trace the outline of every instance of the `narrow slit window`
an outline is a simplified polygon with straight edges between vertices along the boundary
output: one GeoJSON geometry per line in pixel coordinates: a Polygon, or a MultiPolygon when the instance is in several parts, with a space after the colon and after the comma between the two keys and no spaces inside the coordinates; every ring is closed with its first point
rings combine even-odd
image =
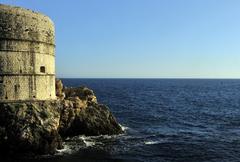
{"type": "Polygon", "coordinates": [[[15,92],[16,93],[19,91],[20,87],[20,85],[18,84],[14,86],[15,92]]]}
{"type": "Polygon", "coordinates": [[[13,86],[15,87],[15,94],[18,90],[18,89],[17,85],[13,86]]]}
{"type": "Polygon", "coordinates": [[[45,73],[45,66],[41,66],[40,68],[40,72],[43,73],[45,73]]]}
{"type": "Polygon", "coordinates": [[[3,77],[0,77],[0,84],[4,83],[3,82],[3,77]]]}

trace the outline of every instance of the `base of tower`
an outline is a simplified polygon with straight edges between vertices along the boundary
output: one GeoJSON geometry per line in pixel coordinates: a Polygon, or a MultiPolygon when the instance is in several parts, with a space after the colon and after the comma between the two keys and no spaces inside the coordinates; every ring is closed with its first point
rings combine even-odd
{"type": "Polygon", "coordinates": [[[34,101],[16,101],[0,102],[0,154],[10,154],[15,153],[13,155],[26,153],[41,154],[54,154],[56,150],[62,148],[62,143],[66,137],[70,137],[78,135],[98,135],[105,134],[110,135],[115,134],[119,134],[123,132],[121,128],[107,106],[98,103],[94,94],[93,91],[85,87],[81,87],[77,88],[65,88],[63,92],[57,94],[66,93],[57,100],[46,100],[42,101],[38,100],[34,101]]]}

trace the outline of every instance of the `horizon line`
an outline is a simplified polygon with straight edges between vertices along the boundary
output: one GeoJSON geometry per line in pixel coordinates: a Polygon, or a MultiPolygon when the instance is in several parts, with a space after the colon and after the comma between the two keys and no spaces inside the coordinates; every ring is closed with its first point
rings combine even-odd
{"type": "Polygon", "coordinates": [[[221,79],[224,80],[240,80],[240,78],[206,78],[208,77],[204,78],[186,77],[147,77],[149,78],[145,77],[56,77],[56,79],[197,79],[202,80],[200,79],[204,80],[205,79],[212,80],[210,79],[215,80],[221,79]]]}

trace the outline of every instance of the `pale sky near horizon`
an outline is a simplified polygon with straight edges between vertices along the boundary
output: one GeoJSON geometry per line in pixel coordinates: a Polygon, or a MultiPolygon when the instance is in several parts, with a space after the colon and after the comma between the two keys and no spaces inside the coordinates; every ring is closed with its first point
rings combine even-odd
{"type": "Polygon", "coordinates": [[[42,0],[38,1],[22,0],[0,0],[0,3],[19,6],[37,11],[49,16],[54,21],[56,29],[56,71],[58,77],[93,78],[240,78],[240,0],[67,0],[42,0]]]}

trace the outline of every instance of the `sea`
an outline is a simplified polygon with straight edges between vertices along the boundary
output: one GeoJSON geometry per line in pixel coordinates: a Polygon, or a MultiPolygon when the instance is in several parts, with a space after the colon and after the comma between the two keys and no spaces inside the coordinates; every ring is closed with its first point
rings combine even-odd
{"type": "MultiPolygon", "coordinates": [[[[125,162],[198,162],[240,162],[240,80],[228,79],[62,79],[65,86],[70,87],[87,86],[95,92],[99,103],[106,104],[110,109],[124,130],[124,134],[109,136],[105,135],[97,136],[77,136],[72,138],[68,138],[64,143],[64,149],[58,151],[57,155],[47,155],[33,159],[34,161],[43,162],[125,162]]],[[[24,161],[31,161],[26,159],[24,161]]]]}

